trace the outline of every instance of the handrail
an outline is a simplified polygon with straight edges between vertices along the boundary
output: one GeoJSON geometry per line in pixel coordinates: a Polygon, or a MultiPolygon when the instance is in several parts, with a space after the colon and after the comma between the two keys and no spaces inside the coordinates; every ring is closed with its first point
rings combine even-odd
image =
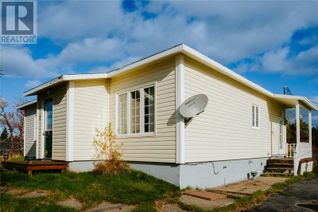
{"type": "Polygon", "coordinates": [[[296,143],[287,143],[287,157],[290,158],[294,157],[296,152],[296,143]]]}

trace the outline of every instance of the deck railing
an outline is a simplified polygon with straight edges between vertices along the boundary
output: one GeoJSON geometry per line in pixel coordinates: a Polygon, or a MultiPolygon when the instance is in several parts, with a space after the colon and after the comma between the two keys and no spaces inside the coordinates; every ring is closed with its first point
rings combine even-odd
{"type": "Polygon", "coordinates": [[[291,158],[294,157],[296,150],[296,144],[294,143],[287,143],[287,157],[291,158]]]}

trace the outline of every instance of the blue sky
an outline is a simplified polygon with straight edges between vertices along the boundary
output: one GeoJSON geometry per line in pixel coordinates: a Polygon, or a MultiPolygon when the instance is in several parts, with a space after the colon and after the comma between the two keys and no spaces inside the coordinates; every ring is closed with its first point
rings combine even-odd
{"type": "MultiPolygon", "coordinates": [[[[104,72],[162,50],[180,43],[184,43],[201,52],[273,92],[282,93],[283,86],[287,85],[294,94],[306,96],[313,101],[318,102],[318,1],[195,1],[128,1],[100,1],[38,1],[38,41],[36,45],[2,45],[0,49],[0,68],[4,70],[5,74],[0,83],[0,95],[10,102],[15,102],[21,98],[24,91],[61,74],[74,73],[87,73],[104,72]]],[[[316,123],[318,117],[315,113],[316,123]]]]}

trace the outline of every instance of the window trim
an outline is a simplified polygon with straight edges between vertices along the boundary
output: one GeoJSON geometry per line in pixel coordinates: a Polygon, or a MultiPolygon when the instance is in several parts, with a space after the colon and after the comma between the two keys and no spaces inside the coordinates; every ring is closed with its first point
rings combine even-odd
{"type": "Polygon", "coordinates": [[[116,123],[116,127],[115,134],[118,138],[141,137],[146,137],[157,136],[157,82],[153,82],[145,84],[138,86],[132,87],[128,89],[125,89],[115,93],[115,103],[116,123]],[[154,87],[154,132],[144,132],[144,89],[150,87],[154,87]],[[140,94],[140,132],[138,133],[131,133],[131,120],[130,114],[131,110],[130,93],[139,90],[140,94]],[[128,100],[127,109],[127,134],[119,134],[119,96],[126,93],[127,93],[127,102],[128,100]]]}
{"type": "Polygon", "coordinates": [[[259,122],[260,118],[259,120],[260,109],[258,108],[261,108],[257,105],[256,104],[252,104],[252,128],[255,129],[260,129],[260,120],[259,122]],[[256,116],[256,111],[257,111],[257,115],[256,116]],[[257,110],[256,109],[257,107],[257,110]]]}

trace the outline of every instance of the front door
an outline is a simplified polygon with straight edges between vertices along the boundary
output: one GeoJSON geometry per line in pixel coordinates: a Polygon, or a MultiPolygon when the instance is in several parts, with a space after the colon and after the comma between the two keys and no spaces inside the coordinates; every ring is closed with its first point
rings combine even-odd
{"type": "Polygon", "coordinates": [[[44,114],[45,120],[44,118],[45,123],[45,127],[44,138],[45,136],[44,143],[45,141],[44,148],[44,157],[47,159],[51,159],[52,157],[52,134],[53,116],[53,105],[51,97],[50,99],[45,100],[44,107],[44,114]]]}
{"type": "Polygon", "coordinates": [[[281,118],[279,124],[279,154],[285,154],[285,131],[284,122],[281,118]]]}
{"type": "Polygon", "coordinates": [[[272,140],[272,155],[284,155],[285,153],[285,131],[284,122],[282,118],[278,117],[274,117],[271,123],[272,137],[271,142],[272,140]]]}

